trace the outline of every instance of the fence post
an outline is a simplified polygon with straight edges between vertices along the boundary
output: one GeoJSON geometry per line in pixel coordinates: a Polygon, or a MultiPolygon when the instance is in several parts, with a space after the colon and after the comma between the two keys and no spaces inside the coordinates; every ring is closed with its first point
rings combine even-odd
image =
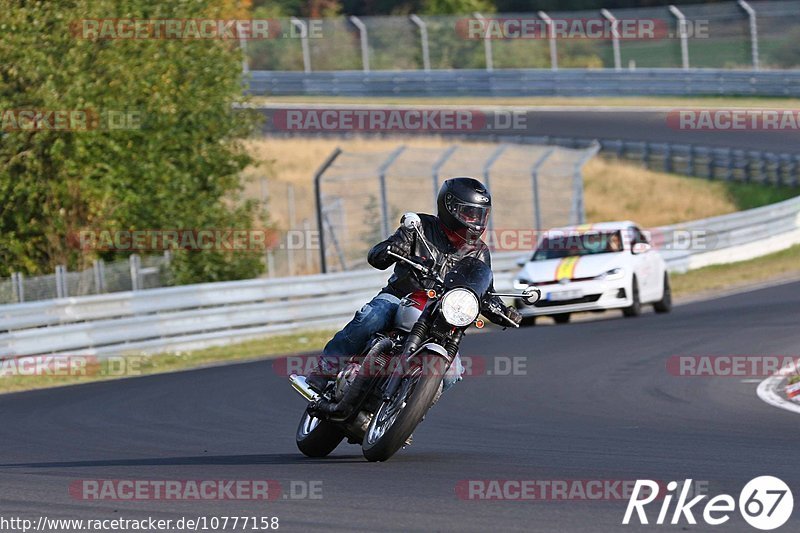
{"type": "Polygon", "coordinates": [[[601,9],[602,16],[612,23],[612,44],[615,67],[617,71],[621,70],[621,59],[619,42],[618,21],[610,11],[606,9],[601,9]]]}
{"type": "Polygon", "coordinates": [[[136,291],[140,289],[139,271],[140,269],[140,257],[136,254],[132,254],[129,259],[130,267],[131,289],[132,291],[136,291]]]}
{"type": "Polygon", "coordinates": [[[415,14],[412,14],[408,16],[412,22],[418,27],[420,34],[422,54],[424,72],[430,71],[429,44],[428,40],[427,25],[420,17],[415,14]]]}
{"type": "Polygon", "coordinates": [[[290,276],[295,275],[294,246],[292,242],[292,233],[295,229],[296,223],[295,192],[293,184],[289,183],[287,186],[287,202],[289,225],[286,242],[287,264],[288,272],[290,276]]]}
{"type": "Polygon", "coordinates": [[[308,40],[308,28],[305,22],[295,17],[291,17],[290,20],[292,24],[300,30],[300,36],[302,53],[304,68],[304,72],[308,73],[311,72],[310,54],[308,40]]]}
{"type": "Polygon", "coordinates": [[[350,16],[349,19],[352,24],[358,29],[360,38],[360,44],[362,60],[362,68],[365,73],[370,71],[368,48],[368,38],[367,29],[363,22],[357,16],[350,16]]]}
{"type": "Polygon", "coordinates": [[[547,27],[548,33],[549,48],[550,54],[551,70],[558,71],[557,43],[552,26],[552,20],[546,12],[542,11],[538,11],[538,15],[545,23],[547,27]]]}
{"type": "Polygon", "coordinates": [[[97,259],[93,261],[93,269],[96,291],[97,294],[104,293],[105,291],[105,276],[104,261],[101,259],[97,259]]]}
{"type": "Polygon", "coordinates": [[[682,67],[685,71],[689,69],[688,45],[687,24],[686,19],[683,13],[678,8],[671,4],[669,7],[670,12],[678,19],[678,28],[680,39],[681,49],[682,67]]]}
{"type": "Polygon", "coordinates": [[[12,288],[12,292],[17,302],[22,303],[25,301],[24,291],[23,274],[20,272],[12,272],[11,276],[12,288]]]}
{"type": "Polygon", "coordinates": [[[239,37],[239,44],[243,55],[242,60],[242,74],[246,76],[249,72],[249,63],[247,51],[247,45],[243,30],[241,23],[237,21],[236,26],[239,37]]]}
{"type": "Polygon", "coordinates": [[[760,68],[759,55],[759,48],[757,28],[757,19],[755,10],[744,0],[738,0],[738,5],[748,14],[751,43],[751,50],[753,69],[758,71],[760,68]]]}
{"type": "Polygon", "coordinates": [[[581,224],[585,223],[584,201],[583,194],[583,183],[582,168],[587,161],[596,155],[599,152],[601,145],[596,139],[586,150],[584,154],[576,161],[573,172],[573,210],[571,223],[581,224]]]}
{"type": "Polygon", "coordinates": [[[542,156],[539,157],[531,167],[532,185],[533,189],[534,211],[534,220],[535,228],[538,232],[543,228],[542,223],[538,181],[539,171],[541,167],[555,150],[555,147],[551,147],[544,152],[542,156]]]}
{"type": "Polygon", "coordinates": [[[313,177],[314,181],[317,222],[317,227],[319,235],[320,259],[320,266],[322,274],[327,272],[325,241],[324,236],[324,218],[321,193],[321,179],[323,175],[336,159],[342,152],[341,148],[337,147],[333,151],[317,170],[313,177]]]}
{"type": "Polygon", "coordinates": [[[67,297],[68,293],[68,289],[66,285],[66,266],[62,265],[57,265],[55,269],[56,293],[56,298],[63,298],[67,297]]]}
{"type": "Polygon", "coordinates": [[[482,27],[484,31],[483,44],[484,42],[485,66],[486,71],[493,71],[493,53],[488,24],[485,24],[485,18],[480,12],[474,12],[473,16],[482,22],[482,27]]]}
{"type": "Polygon", "coordinates": [[[443,153],[431,168],[432,175],[433,195],[433,210],[436,211],[437,207],[437,199],[439,187],[439,172],[442,167],[457,149],[459,145],[453,145],[444,151],[443,153]]]}
{"type": "MultiPolygon", "coordinates": [[[[483,177],[485,186],[491,195],[490,178],[490,171],[492,166],[508,147],[506,144],[500,144],[486,161],[483,168],[483,177]]],[[[491,234],[493,230],[493,213],[490,213],[488,224],[489,233],[491,234]]]]}
{"type": "Polygon", "coordinates": [[[378,169],[379,177],[380,202],[381,206],[381,216],[382,218],[381,225],[384,238],[390,235],[388,198],[387,194],[386,179],[386,173],[389,168],[401,153],[406,149],[406,145],[401,145],[391,153],[378,169]]]}

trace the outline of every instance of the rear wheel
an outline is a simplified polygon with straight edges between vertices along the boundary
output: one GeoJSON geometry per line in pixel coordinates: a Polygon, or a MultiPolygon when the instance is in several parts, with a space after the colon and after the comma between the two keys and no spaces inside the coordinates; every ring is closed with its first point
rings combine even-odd
{"type": "Polygon", "coordinates": [[[324,457],[328,455],[337,447],[344,437],[344,435],[340,429],[331,423],[309,415],[308,412],[304,412],[297,430],[296,441],[299,450],[305,455],[309,457],[324,457]]]}
{"type": "Polygon", "coordinates": [[[637,277],[633,275],[631,292],[632,296],[632,304],[628,307],[623,309],[623,315],[626,317],[635,317],[641,315],[641,303],[639,293],[639,289],[637,277]]]}
{"type": "Polygon", "coordinates": [[[523,326],[535,326],[536,322],[536,316],[523,316],[523,317],[520,323],[523,326]]]}
{"type": "Polygon", "coordinates": [[[562,314],[552,315],[552,317],[556,324],[565,324],[569,322],[571,317],[571,313],[560,313],[562,314]]]}
{"type": "Polygon", "coordinates": [[[653,306],[656,313],[668,313],[672,310],[672,306],[671,289],[668,275],[665,271],[663,285],[663,292],[662,299],[654,303],[653,306]]]}
{"type": "Polygon", "coordinates": [[[435,400],[445,371],[445,361],[440,356],[432,354],[427,357],[436,357],[433,361],[426,361],[419,372],[404,379],[393,399],[383,402],[373,417],[362,442],[362,451],[365,458],[371,462],[388,460],[392,456],[404,445],[435,400]]]}

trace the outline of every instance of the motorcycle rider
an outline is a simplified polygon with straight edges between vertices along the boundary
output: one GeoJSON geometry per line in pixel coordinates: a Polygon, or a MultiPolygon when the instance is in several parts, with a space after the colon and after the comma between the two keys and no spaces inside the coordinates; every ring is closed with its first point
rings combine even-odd
{"type": "MultiPolygon", "coordinates": [[[[481,182],[470,177],[454,177],[443,182],[437,197],[437,215],[419,214],[422,230],[434,257],[428,257],[431,253],[415,232],[402,226],[387,239],[375,245],[368,254],[368,262],[372,266],[383,271],[395,263],[394,271],[385,287],[356,313],[353,319],[326,344],[317,367],[306,378],[309,386],[321,393],[337,374],[339,359],[360,353],[372,335],[389,327],[399,306],[400,299],[412,292],[425,289],[413,273],[412,268],[388,254],[389,251],[407,258],[418,258],[429,266],[436,265],[441,267],[440,273],[443,277],[458,261],[467,256],[478,258],[491,267],[489,247],[480,239],[487,226],[491,209],[491,195],[481,182]]],[[[499,297],[492,297],[483,314],[490,320],[500,325],[508,325],[501,314],[519,324],[522,318],[515,308],[505,306],[499,297]]],[[[455,383],[463,372],[460,361],[454,361],[445,378],[445,389],[455,383]]]]}

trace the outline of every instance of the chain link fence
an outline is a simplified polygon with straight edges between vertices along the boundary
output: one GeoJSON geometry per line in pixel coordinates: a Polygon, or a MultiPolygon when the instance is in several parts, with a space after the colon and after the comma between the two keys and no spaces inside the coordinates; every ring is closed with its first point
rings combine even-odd
{"type": "Polygon", "coordinates": [[[444,179],[465,174],[481,179],[492,193],[494,207],[485,238],[492,249],[502,248],[505,238],[541,229],[584,222],[582,166],[599,150],[597,144],[581,149],[508,143],[489,145],[461,143],[441,148],[407,147],[401,144],[392,150],[366,153],[339,151],[332,153],[333,161],[317,178],[319,193],[320,244],[324,271],[350,270],[364,266],[368,249],[395,230],[402,214],[407,211],[436,213],[436,194],[444,179]]]}
{"type": "Polygon", "coordinates": [[[171,285],[172,281],[169,272],[170,254],[166,253],[160,256],[140,256],[134,253],[129,259],[106,263],[102,260],[96,260],[91,268],[78,272],[70,272],[63,264],[56,267],[55,274],[28,277],[14,272],[10,278],[0,278],[0,304],[7,304],[115,292],[148,289],[171,285]]]}
{"type": "Polygon", "coordinates": [[[305,33],[294,31],[291,37],[248,42],[245,46],[249,70],[269,71],[390,70],[526,68],[633,68],[639,67],[788,68],[800,66],[800,0],[738,2],[599,10],[485,14],[481,23],[481,14],[453,16],[390,16],[281,20],[281,28],[305,27],[305,33]],[[608,30],[614,18],[620,21],[615,28],[632,21],[640,30],[635,34],[622,34],[618,40],[608,30]],[[606,25],[606,30],[594,35],[588,31],[587,20],[606,25]]]}

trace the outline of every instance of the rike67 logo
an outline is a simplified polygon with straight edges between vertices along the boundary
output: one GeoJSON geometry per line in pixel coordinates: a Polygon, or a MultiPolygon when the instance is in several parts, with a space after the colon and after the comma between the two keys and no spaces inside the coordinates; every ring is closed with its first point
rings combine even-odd
{"type": "MultiPolygon", "coordinates": [[[[785,524],[791,516],[793,508],[793,495],[788,485],[778,478],[771,476],[761,476],[748,481],[738,496],[738,509],[744,520],[753,527],[762,530],[773,530],[785,524]]],[[[667,483],[667,493],[663,498],[655,524],[662,525],[667,523],[675,525],[685,520],[687,524],[696,525],[697,521],[693,513],[701,513],[699,504],[707,495],[699,495],[689,500],[689,489],[692,484],[690,479],[683,483],[679,496],[676,489],[680,486],[675,480],[667,483]],[[670,518],[670,510],[674,496],[678,497],[670,518]]],[[[627,506],[622,524],[626,525],[630,524],[635,511],[639,523],[645,525],[650,524],[644,508],[659,497],[659,483],[651,480],[637,480],[627,506]]],[[[726,494],[720,494],[709,499],[702,508],[702,519],[706,524],[714,526],[726,523],[736,509],[737,503],[733,496],[726,494]]]]}

